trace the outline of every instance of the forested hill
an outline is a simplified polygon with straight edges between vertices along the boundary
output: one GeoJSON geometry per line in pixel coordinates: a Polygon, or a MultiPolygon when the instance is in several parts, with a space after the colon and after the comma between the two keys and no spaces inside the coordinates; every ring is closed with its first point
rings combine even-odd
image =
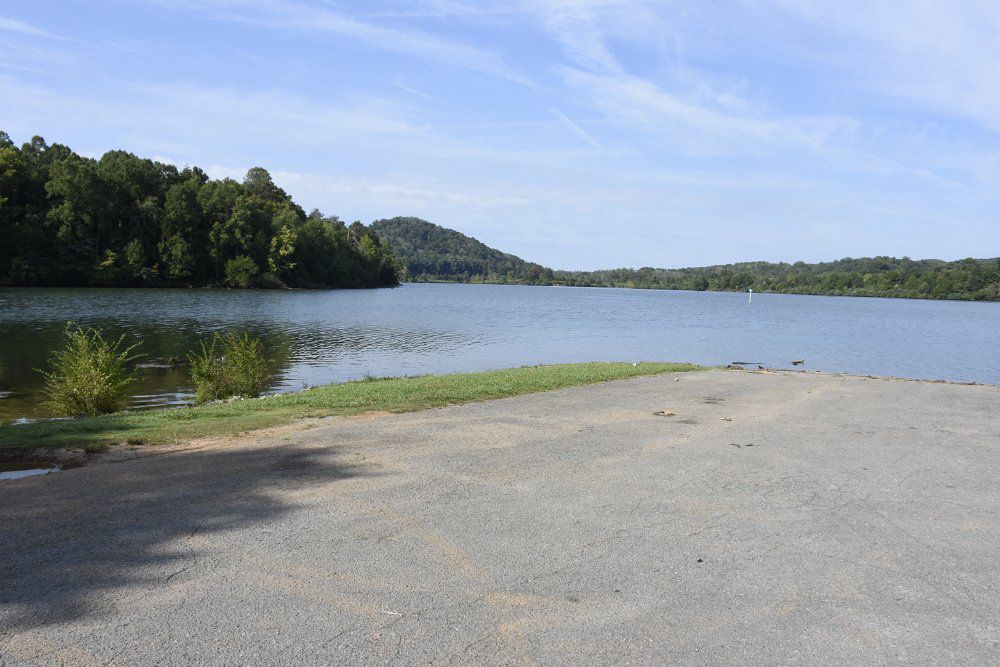
{"type": "Polygon", "coordinates": [[[178,168],[120,151],[110,151],[98,159],[82,157],[61,144],[48,144],[39,136],[18,148],[4,132],[0,132],[0,286],[119,286],[224,285],[235,287],[374,287],[398,285],[399,263],[377,234],[358,222],[349,225],[315,211],[307,215],[260,167],[251,168],[241,182],[230,179],[212,180],[199,167],[178,168]]]}
{"type": "Polygon", "coordinates": [[[1000,259],[967,259],[956,261],[896,259],[891,257],[849,258],[816,264],[753,262],[683,269],[625,268],[594,271],[555,271],[494,249],[461,233],[415,218],[394,218],[373,223],[372,228],[390,243],[408,269],[410,280],[437,280],[494,282],[527,284],[725,291],[745,291],[751,288],[759,292],[1000,301],[1000,259]]]}
{"type": "Polygon", "coordinates": [[[451,229],[445,228],[415,217],[397,217],[373,222],[370,228],[387,241],[406,268],[410,280],[419,281],[439,281],[551,284],[554,277],[552,270],[492,248],[473,238],[451,229]]]}

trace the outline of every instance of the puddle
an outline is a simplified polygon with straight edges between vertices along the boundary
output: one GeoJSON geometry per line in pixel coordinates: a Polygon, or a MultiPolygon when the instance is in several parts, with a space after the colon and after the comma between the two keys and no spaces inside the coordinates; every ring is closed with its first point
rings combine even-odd
{"type": "Polygon", "coordinates": [[[0,481],[19,479],[33,476],[42,475],[58,472],[60,468],[53,464],[38,462],[0,462],[0,481]]]}
{"type": "Polygon", "coordinates": [[[37,419],[26,417],[20,417],[10,422],[10,425],[15,426],[40,422],[66,421],[74,419],[73,417],[53,417],[37,419]]]}

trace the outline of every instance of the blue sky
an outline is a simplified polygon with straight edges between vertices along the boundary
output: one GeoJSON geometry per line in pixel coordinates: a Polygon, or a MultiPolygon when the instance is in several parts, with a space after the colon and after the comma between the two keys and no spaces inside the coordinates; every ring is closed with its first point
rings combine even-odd
{"type": "Polygon", "coordinates": [[[414,0],[407,2],[298,2],[291,0],[124,0],[80,1],[6,0],[0,7],[0,126],[18,143],[38,134],[94,157],[112,148],[207,169],[211,175],[241,177],[249,166],[262,165],[303,205],[353,221],[412,214],[472,235],[494,246],[553,267],[580,269],[620,266],[691,266],[754,259],[811,261],[880,254],[954,258],[1000,254],[1000,2],[986,1],[897,2],[540,0],[529,2],[414,0]]]}

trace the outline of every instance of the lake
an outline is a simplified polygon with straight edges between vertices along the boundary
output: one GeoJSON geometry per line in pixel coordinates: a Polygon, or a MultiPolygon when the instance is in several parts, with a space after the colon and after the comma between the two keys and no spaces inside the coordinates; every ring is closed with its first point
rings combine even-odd
{"type": "MultiPolygon", "coordinates": [[[[1000,384],[1000,303],[984,303],[755,294],[750,305],[746,295],[737,293],[445,284],[407,284],[395,289],[323,291],[250,291],[199,289],[0,289],[0,421],[42,417],[38,368],[44,368],[68,320],[101,328],[137,343],[146,363],[175,356],[182,358],[210,333],[233,327],[261,336],[274,367],[275,391],[373,376],[394,376],[476,370],[537,364],[597,360],[659,360],[722,364],[742,360],[787,369],[792,360],[805,359],[804,369],[1000,384]]],[[[130,405],[136,409],[186,404],[192,394],[185,368],[143,367],[130,405]]]]}

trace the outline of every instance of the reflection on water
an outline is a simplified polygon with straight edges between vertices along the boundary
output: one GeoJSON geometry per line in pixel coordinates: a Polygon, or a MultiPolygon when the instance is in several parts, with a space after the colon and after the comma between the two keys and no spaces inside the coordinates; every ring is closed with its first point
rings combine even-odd
{"type": "Polygon", "coordinates": [[[274,371],[274,389],[280,391],[374,375],[400,375],[474,370],[531,364],[597,360],[673,360],[715,364],[750,359],[775,367],[787,367],[791,360],[806,359],[805,368],[870,374],[1000,383],[1000,304],[989,304],[755,294],[752,306],[743,294],[473,285],[405,285],[397,289],[326,291],[261,291],[138,289],[0,289],[0,420],[46,416],[39,404],[40,375],[68,320],[105,329],[108,334],[139,342],[144,363],[130,403],[133,409],[185,404],[192,396],[186,366],[176,364],[213,332],[235,327],[261,336],[274,371]]]}
{"type": "Polygon", "coordinates": [[[51,474],[60,470],[58,466],[42,462],[6,462],[0,461],[0,481],[21,479],[34,476],[51,474]]]}

